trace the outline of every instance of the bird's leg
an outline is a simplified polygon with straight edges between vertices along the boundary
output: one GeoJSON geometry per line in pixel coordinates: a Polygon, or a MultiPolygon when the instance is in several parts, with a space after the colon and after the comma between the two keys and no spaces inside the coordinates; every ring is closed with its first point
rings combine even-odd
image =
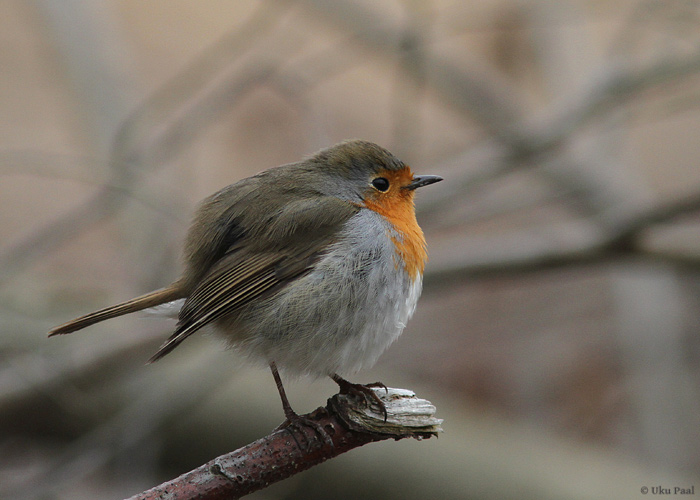
{"type": "Polygon", "coordinates": [[[339,386],[341,394],[354,395],[359,395],[363,397],[367,403],[371,405],[373,402],[377,404],[384,416],[384,421],[386,422],[388,416],[386,408],[384,404],[375,391],[372,390],[373,387],[379,387],[384,389],[388,394],[388,389],[385,384],[378,382],[367,384],[358,384],[349,382],[335,373],[330,376],[339,386]]]}
{"type": "Polygon", "coordinates": [[[287,420],[291,422],[294,419],[298,417],[298,415],[292,409],[287,397],[283,386],[282,381],[275,363],[271,361],[270,365],[269,365],[279,393],[282,403],[284,413],[287,420]]]}
{"type": "Polygon", "coordinates": [[[331,438],[324,428],[317,422],[308,418],[299,415],[292,409],[285,392],[280,375],[274,362],[270,362],[270,368],[280,396],[286,420],[275,430],[286,429],[292,436],[300,449],[302,449],[295,435],[290,429],[290,427],[300,429],[305,426],[310,427],[328,444],[332,447],[335,447],[331,438]]]}

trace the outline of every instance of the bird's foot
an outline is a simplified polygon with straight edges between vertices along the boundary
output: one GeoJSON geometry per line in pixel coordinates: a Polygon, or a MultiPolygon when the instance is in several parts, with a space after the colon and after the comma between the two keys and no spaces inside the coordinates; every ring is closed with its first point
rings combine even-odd
{"type": "Polygon", "coordinates": [[[327,445],[334,449],[334,444],[332,439],[327,430],[318,422],[307,416],[298,415],[295,411],[286,411],[286,420],[279,426],[274,431],[285,430],[291,435],[300,450],[309,451],[312,441],[308,437],[304,429],[311,428],[323,441],[327,445]],[[306,447],[302,448],[301,444],[297,438],[297,434],[301,434],[306,442],[306,447]],[[295,434],[294,430],[298,431],[295,434]]]}
{"type": "Polygon", "coordinates": [[[365,401],[370,406],[374,403],[379,409],[384,416],[384,421],[386,422],[388,415],[385,404],[373,389],[378,387],[384,389],[388,395],[388,389],[386,385],[381,382],[375,382],[367,384],[362,384],[352,383],[335,374],[330,377],[339,385],[340,390],[340,394],[362,397],[365,401]]]}

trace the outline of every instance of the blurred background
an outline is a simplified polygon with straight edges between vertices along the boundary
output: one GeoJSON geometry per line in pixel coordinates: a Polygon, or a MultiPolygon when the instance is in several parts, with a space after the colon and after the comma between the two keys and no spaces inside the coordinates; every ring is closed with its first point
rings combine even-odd
{"type": "MultiPolygon", "coordinates": [[[[700,488],[700,3],[686,0],[442,0],[364,1],[4,0],[0,8],[0,498],[83,499],[128,497],[267,434],[284,419],[270,371],[224,351],[215,339],[197,335],[157,365],[143,365],[174,327],[172,321],[135,315],[106,322],[66,337],[46,340],[47,329],[76,316],[162,286],[179,275],[180,244],[197,201],[222,187],[265,168],[293,161],[346,138],[364,138],[385,146],[421,173],[442,175],[446,181],[419,193],[419,220],[427,235],[430,256],[423,297],[406,331],[372,369],[351,379],[411,389],[435,404],[445,432],[438,440],[373,443],[251,496],[257,499],[347,498],[582,499],[640,498],[642,487],[700,488]]],[[[293,407],[301,414],[323,404],[337,389],[332,380],[286,382],[293,407]]]]}

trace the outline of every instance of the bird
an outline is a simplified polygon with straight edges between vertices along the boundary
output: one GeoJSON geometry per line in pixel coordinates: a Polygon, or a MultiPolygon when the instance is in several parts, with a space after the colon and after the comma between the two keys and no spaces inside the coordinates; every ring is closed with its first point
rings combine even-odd
{"type": "Polygon", "coordinates": [[[181,277],[166,287],[77,318],[50,330],[49,337],[67,334],[111,318],[163,305],[177,313],[176,329],[148,361],[153,363],[170,353],[194,332],[211,330],[223,337],[230,348],[268,364],[278,389],[287,423],[297,423],[301,419],[288,402],[279,372],[334,379],[342,393],[358,393],[377,400],[386,420],[386,410],[372,388],[383,384],[355,384],[342,377],[372,366],[385,350],[401,333],[413,314],[422,288],[422,278],[427,259],[426,240],[417,222],[414,201],[415,190],[442,180],[438,175],[415,175],[410,167],[381,146],[364,140],[348,140],[324,149],[297,162],[271,168],[227,186],[202,201],[184,241],[184,268],[181,277]]]}

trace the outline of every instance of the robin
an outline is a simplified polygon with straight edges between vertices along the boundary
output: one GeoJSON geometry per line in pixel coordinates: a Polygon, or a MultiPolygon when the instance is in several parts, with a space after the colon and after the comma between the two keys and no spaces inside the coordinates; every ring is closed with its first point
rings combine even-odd
{"type": "Polygon", "coordinates": [[[67,334],[107,319],[164,304],[177,312],[178,320],[175,331],[150,359],[151,363],[168,354],[192,334],[207,327],[225,337],[229,345],[248,355],[268,363],[280,394],[287,424],[300,420],[287,400],[277,366],[292,373],[331,377],[344,393],[361,393],[378,401],[386,416],[385,409],[370,386],[350,383],[338,374],[351,374],[374,364],[380,355],[400,334],[413,313],[421,291],[423,270],[427,259],[425,239],[415,217],[414,194],[416,189],[442,180],[438,175],[414,175],[409,167],[385,149],[368,141],[352,140],[327,148],[299,162],[272,168],[223,188],[202,202],[187,235],[184,252],[185,270],[179,279],[167,287],[74,319],[49,331],[49,336],[67,334]]]}

